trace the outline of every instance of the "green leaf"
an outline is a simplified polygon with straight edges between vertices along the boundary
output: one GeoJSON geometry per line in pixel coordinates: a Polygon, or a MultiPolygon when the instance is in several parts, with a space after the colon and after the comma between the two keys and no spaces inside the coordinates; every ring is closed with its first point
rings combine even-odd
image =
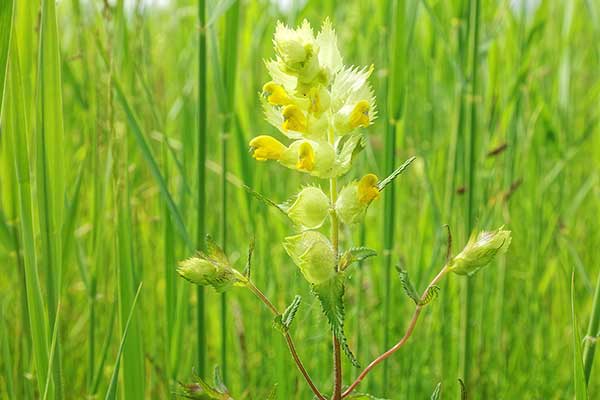
{"type": "Polygon", "coordinates": [[[293,320],[300,305],[301,301],[301,296],[298,295],[297,294],[292,302],[286,309],[282,315],[282,322],[284,326],[285,326],[288,330],[293,320]]]}
{"type": "Polygon", "coordinates": [[[252,238],[249,245],[247,260],[245,268],[243,273],[246,278],[250,279],[251,275],[251,267],[252,257],[254,250],[255,244],[255,240],[256,239],[252,238]]]}
{"type": "Polygon", "coordinates": [[[440,289],[438,286],[434,285],[427,289],[427,291],[424,297],[418,301],[418,305],[420,306],[424,306],[428,304],[430,302],[437,297],[438,294],[440,289]]]}
{"type": "Polygon", "coordinates": [[[346,355],[354,367],[360,368],[359,364],[349,347],[344,332],[344,316],[345,316],[343,299],[344,293],[345,273],[339,272],[332,278],[318,285],[312,285],[313,292],[320,301],[323,311],[331,327],[334,334],[338,339],[346,355]]]}
{"type": "Polygon", "coordinates": [[[14,0],[8,0],[3,2],[3,4],[0,8],[0,116],[2,112],[7,68],[8,64],[8,56],[10,48],[10,42],[12,29],[12,25],[14,4],[14,0]]]}
{"type": "Polygon", "coordinates": [[[407,160],[395,170],[387,177],[379,182],[378,185],[378,189],[381,191],[408,167],[416,158],[415,156],[411,157],[407,160]]]}
{"type": "Polygon", "coordinates": [[[340,259],[339,266],[340,270],[344,270],[350,265],[355,262],[361,262],[367,258],[378,255],[375,250],[365,247],[357,247],[355,248],[351,248],[344,252],[340,259]]]}
{"type": "Polygon", "coordinates": [[[270,199],[259,193],[255,191],[251,188],[246,185],[242,185],[245,190],[259,200],[264,204],[275,208],[287,216],[285,209],[270,199]]]}
{"type": "Polygon", "coordinates": [[[584,371],[581,343],[577,319],[576,317],[574,299],[574,272],[572,272],[571,281],[571,309],[573,338],[573,345],[574,353],[573,357],[574,375],[575,400],[587,400],[588,398],[587,388],[584,371]]]}
{"type": "Polygon", "coordinates": [[[294,299],[290,305],[286,309],[283,314],[278,315],[274,317],[273,323],[275,328],[281,332],[284,333],[288,331],[291,324],[301,303],[301,296],[296,295],[294,299]]]}
{"type": "Polygon", "coordinates": [[[205,244],[206,242],[206,250],[209,257],[219,263],[225,265],[229,265],[229,261],[226,255],[222,249],[210,235],[206,235],[205,244]]]}
{"type": "Polygon", "coordinates": [[[408,271],[404,269],[398,265],[396,268],[398,272],[404,292],[418,305],[420,301],[419,295],[413,285],[409,278],[408,271]]]}
{"type": "Polygon", "coordinates": [[[433,400],[440,400],[441,390],[441,382],[436,385],[436,386],[433,393],[432,394],[430,399],[433,400]]]}

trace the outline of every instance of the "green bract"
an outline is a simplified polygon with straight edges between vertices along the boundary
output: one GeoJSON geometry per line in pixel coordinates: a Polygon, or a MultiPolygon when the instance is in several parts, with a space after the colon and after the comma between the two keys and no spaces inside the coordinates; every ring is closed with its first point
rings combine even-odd
{"type": "Polygon", "coordinates": [[[477,236],[472,235],[464,249],[456,256],[451,261],[449,265],[449,271],[462,275],[471,275],[490,263],[496,256],[506,252],[511,242],[511,231],[505,230],[502,227],[494,231],[490,231],[480,232],[477,236]]]}
{"type": "Polygon", "coordinates": [[[178,274],[192,283],[203,286],[211,286],[218,292],[225,291],[234,285],[243,286],[248,282],[247,278],[231,266],[224,252],[209,237],[207,240],[207,254],[200,252],[193,256],[178,263],[177,270],[178,274]]]}
{"type": "Polygon", "coordinates": [[[303,189],[298,193],[295,200],[287,210],[288,217],[298,226],[308,229],[316,229],[322,226],[329,214],[330,202],[326,194],[319,188],[310,186],[303,189]]]}
{"type": "Polygon", "coordinates": [[[314,231],[307,231],[300,234],[284,238],[283,246],[288,254],[299,268],[306,279],[309,283],[317,285],[326,281],[335,275],[336,256],[329,240],[321,233],[314,231]]]}

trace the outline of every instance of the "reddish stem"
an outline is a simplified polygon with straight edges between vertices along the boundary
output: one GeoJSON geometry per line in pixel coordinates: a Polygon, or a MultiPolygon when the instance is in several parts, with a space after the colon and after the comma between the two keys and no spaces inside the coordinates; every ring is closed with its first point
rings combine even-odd
{"type": "MultiPolygon", "coordinates": [[[[351,385],[343,392],[341,397],[344,398],[351,394],[354,389],[358,386],[369,372],[376,366],[400,349],[408,340],[410,336],[411,336],[423,307],[422,305],[417,305],[412,318],[405,334],[400,340],[399,342],[375,359],[365,368],[351,385]]],[[[431,287],[435,285],[444,275],[447,271],[446,265],[431,282],[427,287],[419,300],[423,301],[431,287]]]]}

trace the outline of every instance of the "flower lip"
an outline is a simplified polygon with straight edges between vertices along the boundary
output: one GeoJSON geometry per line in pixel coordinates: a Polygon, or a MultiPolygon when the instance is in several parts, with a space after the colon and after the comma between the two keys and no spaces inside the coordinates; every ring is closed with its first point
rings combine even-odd
{"type": "Polygon", "coordinates": [[[272,160],[280,160],[282,153],[287,149],[284,145],[273,137],[266,135],[261,135],[252,139],[249,143],[251,153],[254,158],[259,161],[272,160]]]}

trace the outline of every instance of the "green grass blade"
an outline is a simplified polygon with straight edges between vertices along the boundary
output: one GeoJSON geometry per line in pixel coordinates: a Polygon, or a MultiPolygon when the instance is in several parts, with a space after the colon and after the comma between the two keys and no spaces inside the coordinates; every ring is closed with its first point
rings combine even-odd
{"type": "Polygon", "coordinates": [[[588,400],[587,387],[584,370],[581,345],[581,341],[579,332],[579,328],[575,311],[575,300],[574,291],[575,293],[574,284],[574,272],[572,272],[571,279],[571,308],[573,349],[574,352],[573,357],[573,367],[575,394],[575,400],[588,400]]]}
{"type": "Polygon", "coordinates": [[[10,48],[10,42],[11,38],[14,4],[14,0],[6,0],[0,6],[0,115],[2,115],[4,101],[5,85],[8,62],[8,56],[10,48]]]}
{"type": "Polygon", "coordinates": [[[105,400],[112,400],[116,399],[116,392],[118,380],[121,358],[125,345],[129,329],[130,324],[132,320],[137,302],[142,288],[143,283],[140,283],[133,299],[130,307],[128,316],[124,327],[115,362],[115,365],[113,370],[108,388],[106,393],[105,400]]]}

